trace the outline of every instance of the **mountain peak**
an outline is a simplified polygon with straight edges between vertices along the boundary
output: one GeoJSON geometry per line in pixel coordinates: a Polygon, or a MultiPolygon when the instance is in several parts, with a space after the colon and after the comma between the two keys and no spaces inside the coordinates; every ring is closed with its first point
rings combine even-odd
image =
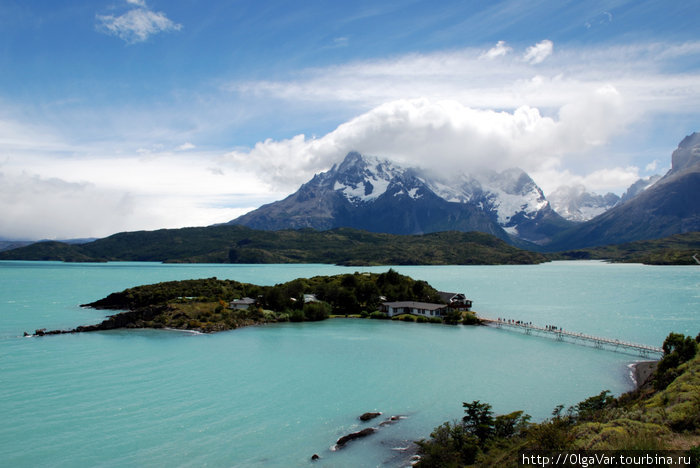
{"type": "Polygon", "coordinates": [[[424,170],[403,166],[392,161],[351,151],[328,171],[316,175],[296,192],[284,200],[260,208],[231,222],[261,229],[273,229],[311,227],[326,229],[337,227],[351,227],[378,232],[413,234],[449,230],[471,231],[476,230],[493,234],[508,240],[508,234],[526,240],[541,242],[549,238],[551,224],[567,223],[552,211],[541,190],[523,170],[515,168],[503,172],[471,175],[455,172],[449,180],[440,179],[424,170]]]}
{"type": "Polygon", "coordinates": [[[685,137],[680,143],[678,147],[672,154],[672,167],[671,172],[675,173],[691,167],[700,163],[700,133],[696,132],[685,137]]]}
{"type": "Polygon", "coordinates": [[[355,151],[352,151],[348,153],[340,164],[336,169],[338,173],[344,173],[353,170],[357,168],[363,168],[367,166],[368,160],[369,158],[355,151]]]}

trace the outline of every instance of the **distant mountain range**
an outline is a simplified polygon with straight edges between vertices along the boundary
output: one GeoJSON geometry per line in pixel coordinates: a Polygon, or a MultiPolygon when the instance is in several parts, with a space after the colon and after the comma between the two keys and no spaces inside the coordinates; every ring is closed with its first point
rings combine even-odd
{"type": "Polygon", "coordinates": [[[700,231],[700,133],[694,133],[683,140],[672,154],[672,166],[668,173],[627,200],[617,205],[591,220],[559,233],[546,248],[551,251],[600,246],[640,240],[657,239],[677,234],[700,231]]]}
{"type": "Polygon", "coordinates": [[[614,195],[597,196],[576,188],[555,195],[555,206],[572,219],[593,217],[578,224],[559,215],[545,197],[542,191],[524,171],[517,169],[473,175],[455,174],[448,178],[352,152],[330,170],[316,175],[296,192],[283,200],[263,206],[226,224],[208,227],[122,233],[85,243],[41,242],[0,253],[0,259],[11,260],[218,262],[227,263],[269,263],[308,262],[354,264],[537,263],[545,259],[530,251],[567,252],[566,258],[639,258],[654,263],[689,262],[690,253],[700,248],[694,235],[657,243],[635,243],[617,249],[592,251],[593,247],[647,240],[700,231],[700,133],[694,133],[683,140],[672,154],[672,169],[662,177],[640,180],[619,198],[614,195]],[[655,251],[654,257],[640,257],[633,254],[638,249],[655,251]]]}
{"type": "Polygon", "coordinates": [[[583,185],[563,186],[558,188],[547,197],[553,209],[565,219],[576,222],[583,222],[588,221],[618,205],[627,202],[643,191],[650,187],[660,179],[660,174],[640,179],[630,186],[621,197],[611,192],[603,195],[588,192],[583,185]]]}
{"type": "Polygon", "coordinates": [[[476,175],[456,174],[449,179],[439,178],[425,171],[402,167],[392,162],[351,152],[345,158],[341,164],[333,166],[331,170],[316,175],[296,192],[283,200],[263,206],[230,222],[262,230],[310,228],[324,230],[340,227],[350,227],[369,231],[408,235],[445,231],[478,231],[491,234],[508,241],[515,239],[540,244],[547,243],[553,235],[573,225],[553,211],[542,191],[526,173],[519,169],[511,169],[500,173],[487,172],[476,175]]]}
{"type": "Polygon", "coordinates": [[[694,133],[683,140],[672,156],[672,168],[665,176],[642,179],[632,185],[622,197],[612,194],[602,196],[588,193],[580,186],[554,192],[551,205],[533,179],[520,169],[474,174],[455,174],[447,179],[419,169],[402,167],[392,162],[351,151],[340,164],[315,176],[297,191],[283,200],[265,205],[229,222],[263,230],[311,228],[321,230],[343,227],[398,234],[418,234],[451,230],[489,233],[520,247],[550,250],[564,250],[656,238],[700,230],[700,134],[694,133]]]}
{"type": "Polygon", "coordinates": [[[555,211],[563,217],[568,220],[576,222],[582,222],[587,221],[603,213],[620,202],[621,197],[613,193],[609,193],[603,195],[587,192],[583,185],[575,185],[573,186],[563,186],[558,188],[548,196],[548,200],[555,211]]]}

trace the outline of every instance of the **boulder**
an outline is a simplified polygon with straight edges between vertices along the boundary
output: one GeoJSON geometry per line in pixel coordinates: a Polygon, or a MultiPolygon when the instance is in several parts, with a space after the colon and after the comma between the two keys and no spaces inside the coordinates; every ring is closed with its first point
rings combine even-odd
{"type": "Polygon", "coordinates": [[[406,417],[402,416],[392,416],[379,424],[381,425],[379,426],[384,426],[386,425],[393,424],[406,417]]]}
{"type": "Polygon", "coordinates": [[[342,448],[348,442],[356,439],[365,437],[374,433],[377,429],[370,427],[368,427],[357,432],[351,433],[342,437],[337,440],[336,445],[337,448],[342,448]]]}
{"type": "Polygon", "coordinates": [[[377,417],[381,415],[383,413],[379,412],[367,412],[363,414],[358,418],[362,421],[368,421],[377,417]]]}

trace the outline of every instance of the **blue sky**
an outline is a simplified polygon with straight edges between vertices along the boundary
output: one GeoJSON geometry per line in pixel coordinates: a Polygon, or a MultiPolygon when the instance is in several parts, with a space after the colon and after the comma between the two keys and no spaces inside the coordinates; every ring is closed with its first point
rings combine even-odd
{"type": "Polygon", "coordinates": [[[270,1],[118,0],[62,1],[4,0],[0,5],[0,237],[37,239],[110,235],[117,231],[223,223],[262,204],[282,198],[318,172],[326,170],[352,149],[414,165],[444,168],[446,172],[523,167],[548,194],[561,185],[581,184],[598,193],[621,192],[638,178],[669,169],[671,152],[685,135],[700,129],[700,1],[440,1],[270,1]]]}

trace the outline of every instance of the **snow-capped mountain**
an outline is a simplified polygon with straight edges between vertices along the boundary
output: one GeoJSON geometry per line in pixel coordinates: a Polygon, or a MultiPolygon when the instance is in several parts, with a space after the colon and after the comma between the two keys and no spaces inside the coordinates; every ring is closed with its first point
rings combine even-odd
{"type": "Polygon", "coordinates": [[[604,213],[558,236],[547,247],[553,250],[575,249],[647,239],[656,239],[682,233],[700,230],[700,133],[693,133],[682,140],[672,155],[672,168],[662,177],[657,179],[653,178],[633,185],[628,191],[632,198],[622,201],[604,213]]]}
{"type": "Polygon", "coordinates": [[[316,175],[296,192],[283,200],[263,206],[230,222],[258,229],[272,230],[309,227],[317,229],[329,229],[337,227],[352,227],[369,231],[399,234],[414,234],[450,230],[487,232],[505,239],[513,238],[542,243],[569,224],[551,209],[541,190],[525,172],[519,169],[511,169],[500,173],[492,172],[475,175],[459,174],[447,179],[413,168],[406,168],[390,161],[350,152],[343,161],[326,172],[316,175]]]}
{"type": "Polygon", "coordinates": [[[662,177],[659,175],[653,175],[638,180],[629,187],[621,197],[611,192],[604,195],[588,192],[584,186],[580,184],[569,186],[560,186],[547,197],[553,209],[565,219],[576,222],[582,222],[590,220],[602,214],[616,206],[632,199],[654,185],[662,177]]]}
{"type": "Polygon", "coordinates": [[[553,208],[556,212],[566,219],[577,222],[587,221],[603,213],[620,202],[620,197],[612,192],[605,195],[600,195],[586,191],[583,185],[578,184],[573,186],[560,186],[547,197],[553,208]]]}

